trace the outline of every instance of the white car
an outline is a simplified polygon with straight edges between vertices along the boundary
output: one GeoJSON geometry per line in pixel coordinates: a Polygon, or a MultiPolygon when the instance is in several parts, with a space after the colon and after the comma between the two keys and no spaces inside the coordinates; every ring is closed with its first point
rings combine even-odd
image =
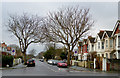
{"type": "Polygon", "coordinates": [[[48,64],[52,64],[53,60],[48,60],[47,62],[48,64]]]}

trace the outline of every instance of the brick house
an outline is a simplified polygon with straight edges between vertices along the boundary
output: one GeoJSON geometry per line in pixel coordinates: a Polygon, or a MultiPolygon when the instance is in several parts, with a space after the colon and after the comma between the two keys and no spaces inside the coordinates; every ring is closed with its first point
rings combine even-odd
{"type": "Polygon", "coordinates": [[[111,54],[110,56],[116,59],[120,59],[120,20],[118,20],[115,25],[114,29],[113,30],[112,36],[114,40],[113,41],[113,49],[114,49],[111,54]]]}

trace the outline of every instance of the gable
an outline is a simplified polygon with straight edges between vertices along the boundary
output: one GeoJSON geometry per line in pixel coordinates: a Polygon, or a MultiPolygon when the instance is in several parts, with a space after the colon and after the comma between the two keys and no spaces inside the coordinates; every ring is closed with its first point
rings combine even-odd
{"type": "Polygon", "coordinates": [[[101,40],[100,39],[100,38],[97,34],[96,40],[95,41],[101,40]]]}
{"type": "Polygon", "coordinates": [[[103,35],[103,39],[108,37],[106,33],[103,35]]]}
{"type": "Polygon", "coordinates": [[[116,34],[120,33],[119,27],[120,25],[120,20],[118,20],[115,25],[114,29],[113,30],[112,36],[114,36],[116,34]]]}
{"type": "Polygon", "coordinates": [[[104,35],[103,33],[102,39],[106,38],[110,38],[112,34],[113,31],[106,31],[105,29],[104,35]]]}
{"type": "Polygon", "coordinates": [[[120,33],[120,25],[119,23],[116,29],[114,34],[116,34],[120,33]]]}

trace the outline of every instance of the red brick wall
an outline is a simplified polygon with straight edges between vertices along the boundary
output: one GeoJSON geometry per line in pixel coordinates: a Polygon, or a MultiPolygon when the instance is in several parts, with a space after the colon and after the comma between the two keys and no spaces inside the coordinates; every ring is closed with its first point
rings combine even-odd
{"type": "Polygon", "coordinates": [[[116,34],[120,33],[119,27],[120,25],[119,25],[116,30],[115,33],[116,34]]]}

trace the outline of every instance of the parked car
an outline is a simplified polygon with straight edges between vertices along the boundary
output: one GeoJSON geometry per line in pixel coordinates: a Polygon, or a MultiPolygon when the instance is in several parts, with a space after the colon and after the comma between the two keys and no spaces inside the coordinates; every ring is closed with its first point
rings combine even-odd
{"type": "Polygon", "coordinates": [[[52,63],[52,65],[58,65],[56,64],[60,61],[56,60],[53,60],[52,63]]]}
{"type": "Polygon", "coordinates": [[[27,62],[27,66],[35,66],[35,60],[33,59],[29,59],[27,62]]]}
{"type": "Polygon", "coordinates": [[[52,64],[53,62],[53,60],[48,60],[47,62],[48,64],[52,64]]]}
{"type": "Polygon", "coordinates": [[[67,63],[63,61],[59,61],[57,64],[58,67],[67,67],[67,63]]]}
{"type": "Polygon", "coordinates": [[[40,59],[41,62],[44,62],[44,59],[40,59]]]}

